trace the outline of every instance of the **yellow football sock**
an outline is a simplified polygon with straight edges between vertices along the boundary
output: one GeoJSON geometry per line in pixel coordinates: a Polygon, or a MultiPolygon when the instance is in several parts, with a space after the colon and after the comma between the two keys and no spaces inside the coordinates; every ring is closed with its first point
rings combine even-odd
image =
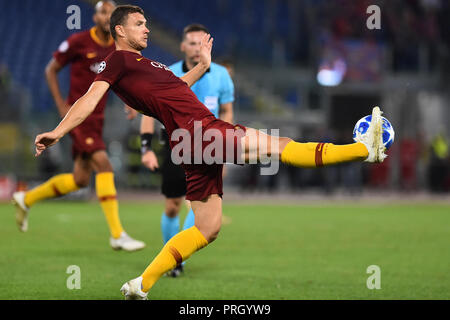
{"type": "Polygon", "coordinates": [[[57,175],[53,177],[44,183],[27,192],[25,196],[25,203],[27,207],[31,207],[35,203],[41,200],[61,196],[79,189],[75,182],[73,174],[63,174],[57,175]]]}
{"type": "Polygon", "coordinates": [[[360,143],[361,142],[344,145],[335,145],[331,143],[302,143],[291,141],[285,147],[281,154],[281,160],[282,162],[292,166],[309,168],[318,167],[353,161],[361,161],[366,159],[368,155],[368,151],[364,144],[360,143]]]}
{"type": "Polygon", "coordinates": [[[117,202],[116,190],[114,182],[114,176],[113,172],[104,172],[96,174],[96,192],[107,221],[110,231],[112,237],[117,239],[123,231],[119,216],[118,201],[117,202]]]}
{"type": "Polygon", "coordinates": [[[166,244],[160,252],[146,269],[142,275],[142,291],[147,292],[164,273],[172,269],[183,261],[190,257],[193,253],[206,246],[208,243],[202,233],[198,230],[196,226],[190,228],[180,232],[171,238],[166,244]]]}

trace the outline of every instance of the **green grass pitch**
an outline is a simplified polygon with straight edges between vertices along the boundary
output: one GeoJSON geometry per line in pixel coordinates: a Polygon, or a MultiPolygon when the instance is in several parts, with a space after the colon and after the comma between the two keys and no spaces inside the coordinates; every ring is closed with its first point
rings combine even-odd
{"type": "MultiPolygon", "coordinates": [[[[445,204],[397,204],[376,205],[372,204],[298,205],[256,205],[225,202],[224,213],[232,222],[222,227],[218,240],[191,257],[186,266],[184,275],[177,279],[162,277],[149,294],[149,299],[262,299],[267,300],[296,299],[450,299],[450,206],[445,204]],[[381,289],[369,290],[365,284],[369,275],[366,271],[371,264],[381,268],[381,289]]],[[[120,202],[122,222],[130,235],[147,243],[145,250],[133,253],[113,251],[109,246],[107,226],[99,205],[95,202],[48,201],[36,205],[30,213],[28,233],[19,233],[14,222],[13,207],[9,204],[0,204],[0,299],[122,299],[119,289],[124,282],[139,275],[161,248],[160,217],[163,210],[162,202],[120,202]],[[81,290],[67,290],[66,282],[69,275],[66,271],[71,264],[81,268],[81,290]]]]}

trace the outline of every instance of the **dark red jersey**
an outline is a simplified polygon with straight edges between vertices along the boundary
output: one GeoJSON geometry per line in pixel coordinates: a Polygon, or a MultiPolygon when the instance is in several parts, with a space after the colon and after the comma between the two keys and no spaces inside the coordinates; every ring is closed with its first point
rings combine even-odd
{"type": "MultiPolygon", "coordinates": [[[[82,96],[86,93],[96,76],[100,64],[109,54],[115,50],[115,45],[112,37],[108,43],[103,42],[95,35],[96,27],[94,27],[89,30],[76,33],[72,35],[60,45],[58,49],[53,55],[57,62],[62,66],[69,64],[71,65],[70,78],[70,88],[67,100],[67,104],[71,105],[82,96]]],[[[97,117],[103,117],[103,113],[107,97],[106,93],[97,106],[92,116],[97,117]]]]}
{"type": "Polygon", "coordinates": [[[213,121],[216,117],[198,99],[185,82],[173,74],[171,70],[165,65],[129,51],[118,50],[109,55],[99,69],[99,73],[94,81],[105,81],[109,83],[113,91],[128,105],[144,114],[155,118],[164,124],[170,137],[176,128],[184,128],[191,131],[194,125],[194,121],[203,120],[203,124],[213,121]]]}

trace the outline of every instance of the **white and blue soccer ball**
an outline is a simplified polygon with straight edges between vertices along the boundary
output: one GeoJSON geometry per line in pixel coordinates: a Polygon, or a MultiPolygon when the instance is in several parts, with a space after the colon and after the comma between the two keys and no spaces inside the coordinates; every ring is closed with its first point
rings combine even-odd
{"type": "MultiPolygon", "coordinates": [[[[386,149],[386,150],[390,148],[394,141],[395,133],[394,129],[390,122],[384,117],[380,117],[382,118],[383,138],[383,143],[386,149]]],[[[356,143],[356,133],[358,132],[362,135],[366,133],[370,125],[372,118],[371,114],[360,119],[356,124],[353,131],[353,139],[356,143]]]]}

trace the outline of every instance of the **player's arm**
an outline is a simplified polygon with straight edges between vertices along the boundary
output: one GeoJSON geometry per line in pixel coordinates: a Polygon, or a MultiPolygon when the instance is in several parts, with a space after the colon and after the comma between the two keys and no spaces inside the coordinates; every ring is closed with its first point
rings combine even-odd
{"type": "Polygon", "coordinates": [[[158,163],[157,158],[151,147],[152,138],[154,133],[154,118],[143,115],[141,118],[140,132],[141,136],[141,160],[144,165],[148,168],[153,171],[159,167],[158,163]]]}
{"type": "Polygon", "coordinates": [[[69,106],[65,102],[62,96],[59,85],[58,78],[58,72],[63,68],[58,62],[55,58],[52,58],[47,65],[45,69],[45,73],[48,86],[50,91],[52,95],[61,117],[64,117],[68,110],[69,110],[69,106]]]}
{"type": "Polygon", "coordinates": [[[200,61],[197,65],[184,75],[180,79],[187,83],[190,88],[196,81],[200,79],[210,66],[211,62],[211,54],[213,39],[209,34],[205,34],[201,41],[200,50],[200,61]]]}
{"type": "Polygon", "coordinates": [[[233,124],[233,103],[231,102],[227,103],[223,103],[225,104],[220,105],[219,116],[220,119],[231,124],[233,124]]]}
{"type": "Polygon", "coordinates": [[[36,156],[39,156],[44,150],[58,142],[62,137],[85,120],[94,110],[100,100],[110,87],[110,84],[105,81],[94,81],[87,92],[73,104],[64,118],[54,130],[38,135],[35,140],[36,152],[36,156]]]}

